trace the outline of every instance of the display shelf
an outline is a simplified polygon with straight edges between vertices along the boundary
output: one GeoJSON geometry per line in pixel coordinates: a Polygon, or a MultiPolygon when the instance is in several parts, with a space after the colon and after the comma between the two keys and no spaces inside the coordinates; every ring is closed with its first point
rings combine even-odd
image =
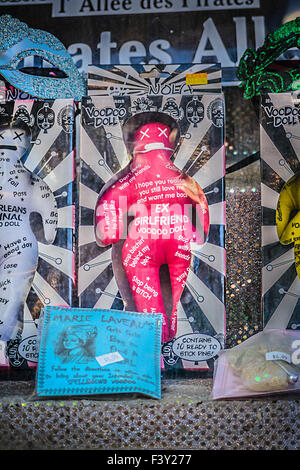
{"type": "MultiPolygon", "coordinates": [[[[34,381],[31,371],[20,371],[14,370],[7,379],[0,378],[0,449],[13,450],[130,450],[147,449],[176,450],[180,449],[199,450],[272,450],[295,450],[300,448],[300,395],[281,395],[247,399],[213,401],[210,396],[212,385],[212,378],[186,377],[162,378],[162,399],[158,400],[139,396],[99,396],[95,398],[43,400],[34,397],[34,381]],[[19,380],[25,377],[29,380],[19,380]]],[[[261,229],[260,180],[260,163],[255,159],[252,164],[226,176],[226,205],[227,229],[226,233],[227,267],[226,299],[227,313],[227,347],[235,346],[262,329],[261,302],[261,254],[260,233],[261,229]]],[[[234,149],[227,148],[227,168],[243,159],[243,142],[236,147],[238,154],[233,154],[234,149]]],[[[253,131],[252,137],[256,143],[258,133],[253,131]]],[[[237,141],[235,134],[232,140],[237,141]]]]}
{"type": "Polygon", "coordinates": [[[164,379],[162,385],[162,399],[158,400],[139,396],[113,396],[96,399],[41,400],[34,397],[34,381],[20,382],[0,382],[0,424],[1,430],[0,449],[13,450],[128,450],[132,449],[191,450],[297,450],[300,444],[300,397],[281,395],[265,398],[253,399],[212,401],[210,397],[212,379],[164,379]]]}

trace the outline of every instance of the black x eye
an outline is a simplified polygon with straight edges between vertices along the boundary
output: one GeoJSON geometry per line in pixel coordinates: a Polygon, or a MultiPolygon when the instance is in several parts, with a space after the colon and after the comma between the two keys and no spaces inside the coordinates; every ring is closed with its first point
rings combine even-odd
{"type": "Polygon", "coordinates": [[[4,140],[4,138],[3,134],[4,133],[0,134],[0,138],[4,140]]]}
{"type": "Polygon", "coordinates": [[[15,131],[15,137],[13,137],[13,140],[18,139],[21,141],[21,136],[24,135],[24,132],[23,132],[19,134],[15,131]]]}

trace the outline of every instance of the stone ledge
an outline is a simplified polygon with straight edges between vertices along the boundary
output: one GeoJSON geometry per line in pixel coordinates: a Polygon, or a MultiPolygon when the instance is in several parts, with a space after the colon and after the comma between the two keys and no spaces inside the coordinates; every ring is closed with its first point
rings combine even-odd
{"type": "Polygon", "coordinates": [[[0,427],[1,431],[0,449],[13,450],[92,450],[155,449],[176,450],[180,449],[201,450],[262,450],[295,450],[300,448],[300,395],[288,396],[282,395],[270,398],[212,401],[210,395],[212,379],[165,379],[162,383],[162,399],[158,400],[137,396],[113,396],[96,399],[41,400],[34,397],[34,381],[22,382],[0,381],[0,427]]]}

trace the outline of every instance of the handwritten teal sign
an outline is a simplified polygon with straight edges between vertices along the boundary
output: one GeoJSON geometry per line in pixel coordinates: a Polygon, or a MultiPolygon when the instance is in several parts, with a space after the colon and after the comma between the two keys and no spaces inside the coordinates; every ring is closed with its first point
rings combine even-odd
{"type": "Polygon", "coordinates": [[[41,331],[41,337],[36,385],[36,392],[38,396],[74,396],[119,393],[139,393],[156,398],[161,398],[160,360],[161,348],[161,314],[127,312],[111,310],[70,308],[46,306],[41,331]]]}

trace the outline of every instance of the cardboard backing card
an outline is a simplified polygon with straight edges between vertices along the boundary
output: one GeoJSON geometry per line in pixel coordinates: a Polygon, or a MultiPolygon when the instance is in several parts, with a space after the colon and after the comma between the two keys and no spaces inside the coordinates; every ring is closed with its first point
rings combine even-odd
{"type": "Polygon", "coordinates": [[[299,102],[295,95],[291,93],[281,93],[279,94],[266,94],[261,97],[260,110],[261,175],[262,215],[262,257],[263,261],[262,274],[262,295],[263,321],[265,328],[287,329],[300,329],[300,282],[298,270],[299,252],[299,222],[297,218],[299,201],[300,141],[299,102]],[[286,229],[281,233],[281,227],[286,218],[286,229]]]}
{"type": "MultiPolygon", "coordinates": [[[[13,172],[10,184],[14,185],[11,192],[18,206],[24,204],[26,200],[30,201],[32,208],[30,224],[38,247],[38,262],[28,296],[25,301],[19,331],[8,341],[0,341],[1,353],[0,367],[18,370],[36,366],[38,359],[38,350],[36,338],[38,322],[42,306],[55,305],[67,306],[72,305],[75,283],[75,259],[74,250],[75,208],[73,190],[75,171],[74,161],[75,143],[75,107],[72,99],[60,99],[51,101],[35,100],[12,100],[0,103],[0,117],[9,122],[17,117],[24,120],[31,130],[31,140],[27,151],[13,172]],[[25,171],[32,175],[32,184],[37,190],[34,195],[19,187],[18,172],[25,171]],[[45,239],[44,228],[56,222],[56,232],[54,241],[49,244],[45,239]],[[48,199],[53,200],[54,208],[43,221],[38,212],[48,205],[48,199]]],[[[21,235],[16,231],[12,233],[10,247],[4,246],[4,274],[9,281],[10,274],[11,256],[15,256],[13,266],[17,267],[18,257],[32,249],[32,243],[28,243],[25,232],[21,235]]],[[[2,227],[2,240],[5,239],[7,227],[2,227]]],[[[6,200],[5,194],[0,190],[1,203],[6,200]]],[[[22,269],[21,263],[18,269],[22,269]]]]}
{"type": "Polygon", "coordinates": [[[207,94],[222,93],[222,77],[220,64],[152,64],[147,65],[138,64],[134,65],[113,65],[89,66],[88,71],[88,96],[103,96],[112,95],[116,96],[127,95],[143,96],[148,95],[175,95],[207,94]]]}
{"type": "MultiPolygon", "coordinates": [[[[98,247],[95,237],[95,209],[99,195],[118,181],[123,182],[126,189],[126,176],[132,157],[124,141],[123,126],[129,118],[143,112],[158,112],[174,117],[180,129],[180,140],[171,158],[170,164],[189,176],[201,186],[207,200],[209,212],[209,232],[204,244],[191,243],[191,262],[177,310],[178,316],[176,337],[162,345],[163,368],[173,370],[206,370],[212,367],[213,359],[224,344],[225,330],[224,286],[225,280],[225,249],[224,245],[225,223],[224,179],[225,170],[224,153],[224,99],[222,94],[194,93],[193,87],[186,87],[186,93],[165,95],[143,94],[141,88],[138,94],[110,95],[108,91],[98,96],[83,98],[80,134],[80,161],[79,208],[80,214],[78,240],[79,244],[78,294],[80,307],[136,311],[121,261],[121,253],[124,240],[112,245],[98,247]]],[[[168,315],[172,307],[172,291],[167,271],[160,271],[160,285],[168,315]]],[[[168,67],[173,70],[173,80],[177,82],[187,76],[202,69],[193,65],[179,69],[177,81],[175,71],[179,66],[168,67]]],[[[133,66],[117,66],[121,77],[126,77],[127,82],[137,81],[138,69],[131,77],[133,66]]],[[[104,66],[103,77],[117,80],[115,69],[110,73],[104,66]]],[[[151,193],[146,188],[141,188],[140,201],[151,193]]],[[[157,180],[152,182],[165,188],[166,182],[157,180]]],[[[149,197],[155,197],[155,188],[151,188],[153,192],[149,197]]],[[[96,71],[93,66],[88,77],[96,71]]],[[[221,72],[214,70],[217,78],[221,72]]],[[[98,77],[102,74],[98,68],[98,77]]]]}

